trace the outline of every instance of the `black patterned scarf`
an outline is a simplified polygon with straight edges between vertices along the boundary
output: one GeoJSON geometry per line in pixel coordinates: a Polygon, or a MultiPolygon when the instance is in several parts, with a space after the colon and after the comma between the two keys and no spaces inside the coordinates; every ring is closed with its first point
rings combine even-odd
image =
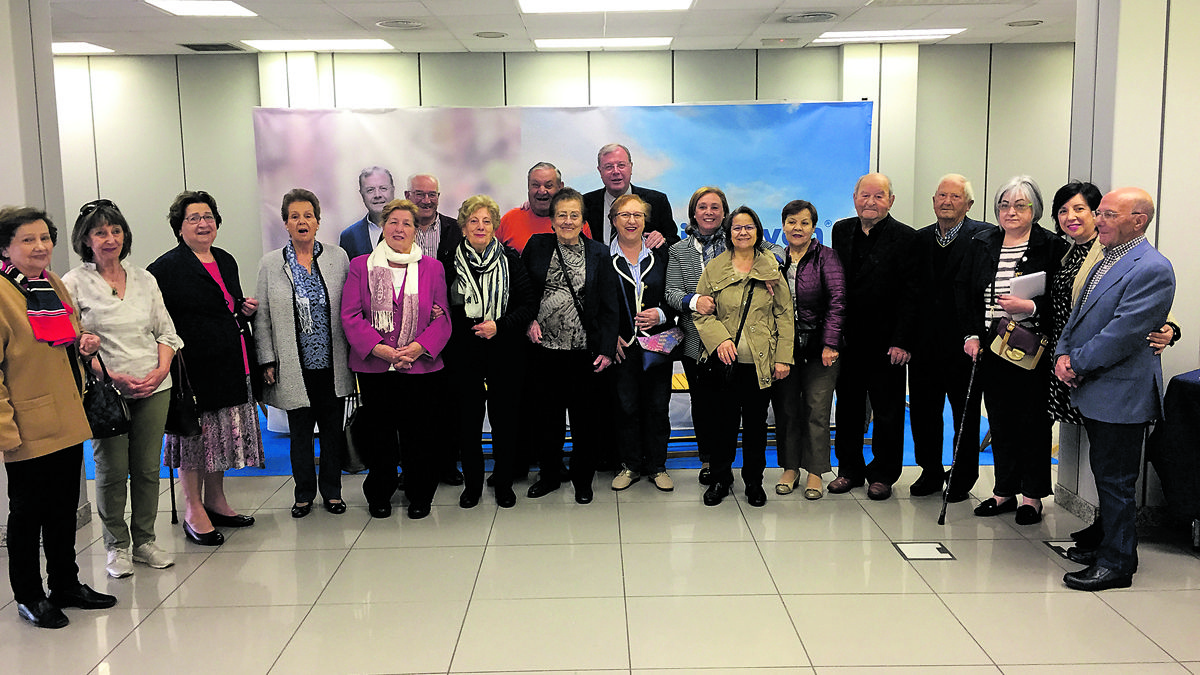
{"type": "Polygon", "coordinates": [[[35,339],[57,346],[74,343],[78,336],[70,318],[71,310],[69,306],[65,306],[44,274],[36,278],[28,278],[8,261],[0,261],[0,272],[25,296],[27,303],[27,313],[35,339]]]}

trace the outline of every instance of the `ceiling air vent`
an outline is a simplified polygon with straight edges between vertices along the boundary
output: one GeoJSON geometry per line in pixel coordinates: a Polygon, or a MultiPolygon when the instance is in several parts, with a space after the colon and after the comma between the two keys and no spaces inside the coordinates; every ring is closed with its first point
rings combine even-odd
{"type": "Polygon", "coordinates": [[[247,50],[230,43],[190,43],[188,44],[180,44],[180,46],[196,52],[243,52],[247,50]]]}

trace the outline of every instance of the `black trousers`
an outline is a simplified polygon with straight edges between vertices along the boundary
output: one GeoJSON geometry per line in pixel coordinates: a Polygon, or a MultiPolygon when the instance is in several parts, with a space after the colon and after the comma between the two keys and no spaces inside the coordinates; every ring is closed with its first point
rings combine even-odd
{"type": "Polygon", "coordinates": [[[716,439],[713,423],[718,400],[718,392],[703,375],[697,362],[684,355],[681,360],[688,383],[691,406],[691,412],[700,462],[711,462],[713,443],[716,439]]]}
{"type": "Polygon", "coordinates": [[[31,605],[46,597],[42,584],[39,545],[40,538],[46,557],[47,581],[50,592],[71,592],[80,585],[75,558],[76,513],[79,501],[80,476],[83,459],[83,445],[79,444],[39,457],[4,464],[8,480],[9,514],[7,524],[7,540],[9,576],[14,598],[20,604],[31,605]]]}
{"type": "Polygon", "coordinates": [[[625,348],[626,357],[623,362],[612,366],[616,392],[616,439],[622,466],[641,474],[653,474],[664,471],[670,432],[669,405],[671,386],[672,366],[669,362],[646,369],[642,367],[642,349],[636,345],[625,348]]]}
{"type": "Polygon", "coordinates": [[[405,463],[405,493],[410,505],[427,505],[431,503],[438,483],[438,471],[447,449],[445,438],[445,376],[442,371],[420,374],[391,371],[382,373],[358,373],[363,406],[370,410],[376,437],[375,442],[359,451],[369,472],[362,487],[369,506],[388,504],[398,485],[397,469],[402,445],[405,463]]]}
{"type": "Polygon", "coordinates": [[[886,348],[852,349],[848,347],[841,355],[843,362],[837,385],[835,452],[838,462],[838,475],[854,482],[865,480],[869,483],[878,482],[891,485],[899,478],[902,470],[906,366],[891,364],[886,348]],[[872,444],[873,460],[867,465],[863,454],[866,402],[869,395],[874,417],[872,444]]]}
{"type": "Polygon", "coordinates": [[[481,490],[484,483],[484,459],[481,439],[485,410],[492,429],[493,474],[495,486],[511,486],[515,475],[525,475],[528,463],[521,463],[520,431],[522,424],[522,380],[526,371],[525,356],[527,352],[522,345],[509,342],[483,339],[473,335],[462,339],[446,357],[448,376],[453,384],[453,397],[457,414],[453,426],[457,435],[457,449],[461,458],[465,484],[468,489],[481,490]]]}
{"type": "Polygon", "coordinates": [[[984,400],[989,413],[995,473],[994,495],[1007,498],[1019,494],[1029,498],[1042,498],[1051,494],[1051,420],[1048,409],[1050,353],[1045,354],[1038,366],[1031,370],[1025,370],[1001,359],[985,347],[981,351],[977,385],[982,383],[984,400]]]}
{"type": "Polygon", "coordinates": [[[1090,444],[1090,465],[1095,476],[1099,501],[1099,518],[1104,530],[1104,537],[1098,551],[1097,563],[1122,574],[1134,574],[1138,568],[1136,521],[1136,484],[1139,474],[1146,423],[1126,424],[1110,423],[1083,417],[1090,444]]]}
{"type": "Polygon", "coordinates": [[[573,447],[570,464],[570,477],[574,485],[591,486],[602,437],[601,430],[603,422],[596,408],[601,376],[594,372],[593,356],[586,350],[556,350],[538,347],[535,352],[530,383],[530,399],[535,406],[531,414],[537,420],[533,432],[543,479],[553,482],[558,481],[557,472],[562,460],[562,453],[565,437],[565,422],[569,413],[573,447]]]}
{"type": "Polygon", "coordinates": [[[975,386],[969,403],[966,399],[973,361],[960,348],[946,347],[914,355],[909,365],[909,412],[915,459],[925,474],[935,474],[943,470],[944,425],[943,416],[945,401],[949,398],[953,419],[954,436],[951,440],[951,451],[959,442],[959,435],[963,436],[955,461],[955,467],[951,492],[969,492],[978,478],[978,458],[981,418],[981,386],[975,386]]]}
{"type": "Polygon", "coordinates": [[[345,402],[335,394],[333,368],[301,370],[310,406],[287,411],[290,434],[290,458],[295,485],[294,498],[296,503],[311,503],[319,490],[324,501],[341,500],[341,458],[345,452],[346,440],[344,428],[345,402]],[[319,481],[314,463],[314,423],[320,427],[320,472],[319,481]]]}
{"type": "Polygon", "coordinates": [[[735,363],[732,381],[719,390],[713,424],[715,436],[712,452],[711,467],[714,481],[732,484],[732,464],[736,456],[739,421],[742,434],[743,465],[741,475],[746,486],[761,485],[766,464],[765,454],[767,435],[767,410],[770,402],[771,388],[761,389],[754,364],[735,363]]]}

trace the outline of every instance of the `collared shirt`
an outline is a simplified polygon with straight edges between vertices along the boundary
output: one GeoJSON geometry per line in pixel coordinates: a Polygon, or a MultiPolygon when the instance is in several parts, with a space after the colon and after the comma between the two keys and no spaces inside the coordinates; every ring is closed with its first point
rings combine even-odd
{"type": "Polygon", "coordinates": [[[1098,285],[1103,276],[1127,253],[1145,239],[1144,234],[1130,241],[1111,248],[1105,248],[1103,257],[1096,267],[1082,295],[1080,305],[1086,302],[1090,294],[1098,285]]]}
{"type": "MultiPolygon", "coordinates": [[[[67,272],[63,279],[73,299],[79,305],[82,328],[101,336],[100,352],[108,370],[142,378],[159,365],[158,343],[164,344],[177,351],[184,345],[165,306],[157,281],[150,273],[123,260],[120,264],[126,272],[126,288],[123,300],[101,275],[94,263],[85,263],[67,272]]],[[[172,386],[169,374],[155,391],[162,391],[172,386]]]]}
{"type": "Polygon", "coordinates": [[[954,227],[944,236],[940,234],[940,228],[935,231],[935,237],[937,242],[940,247],[944,248],[953,242],[962,228],[964,220],[960,220],[956,226],[954,227]]]}
{"type": "Polygon", "coordinates": [[[440,245],[441,229],[441,222],[439,217],[435,214],[433,223],[427,228],[417,227],[415,238],[416,242],[427,255],[436,257],[440,245]]]}
{"type": "Polygon", "coordinates": [[[368,218],[367,222],[368,232],[368,238],[371,243],[371,249],[373,250],[381,240],[382,236],[382,226],[371,222],[368,218]]]}
{"type": "Polygon", "coordinates": [[[621,194],[614,196],[606,189],[604,191],[603,210],[601,216],[603,223],[600,227],[604,243],[610,243],[616,240],[615,233],[615,229],[608,218],[612,205],[618,197],[631,194],[631,184],[629,184],[621,194]]]}
{"type": "MultiPolygon", "coordinates": [[[[637,307],[635,314],[645,308],[641,304],[644,291],[644,283],[642,277],[642,264],[651,254],[650,250],[643,242],[636,263],[630,263],[621,249],[619,240],[615,237],[610,245],[610,254],[613,258],[619,277],[624,277],[616,263],[617,258],[624,259],[630,270],[630,277],[634,284],[635,299],[637,307]]],[[[655,307],[658,317],[658,324],[666,322],[666,316],[662,309],[655,307]]]]}

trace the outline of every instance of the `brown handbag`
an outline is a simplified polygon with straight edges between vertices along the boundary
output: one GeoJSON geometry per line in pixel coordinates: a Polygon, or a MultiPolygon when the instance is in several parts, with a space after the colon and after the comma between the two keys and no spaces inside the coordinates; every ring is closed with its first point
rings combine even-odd
{"type": "Polygon", "coordinates": [[[1049,343],[1048,338],[1022,326],[1012,319],[1006,318],[998,318],[993,321],[991,329],[993,337],[990,347],[991,351],[1004,360],[1026,370],[1031,370],[1036,367],[1049,343]]]}

